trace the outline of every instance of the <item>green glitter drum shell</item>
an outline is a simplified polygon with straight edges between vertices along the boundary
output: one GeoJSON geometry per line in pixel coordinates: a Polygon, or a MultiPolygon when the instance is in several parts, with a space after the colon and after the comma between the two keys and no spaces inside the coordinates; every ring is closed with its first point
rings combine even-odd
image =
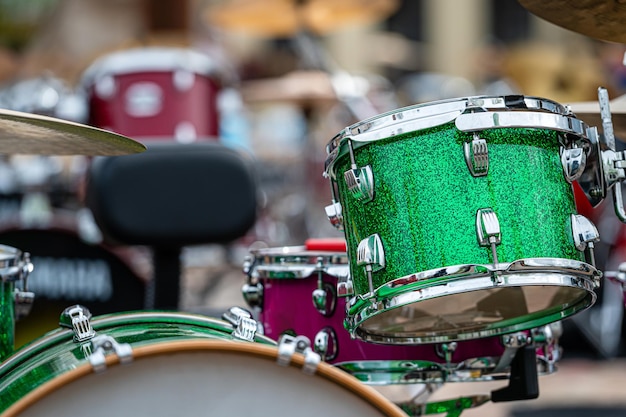
{"type": "MultiPolygon", "coordinates": [[[[16,402],[32,391],[88,362],[88,356],[91,352],[91,341],[79,343],[73,341],[73,332],[68,329],[60,329],[50,332],[16,352],[0,365],[0,414],[16,402]]],[[[93,319],[91,323],[97,334],[111,336],[119,343],[128,343],[133,348],[169,342],[197,340],[232,340],[233,327],[226,322],[199,315],[184,313],[152,312],[139,312],[135,313],[119,313],[100,316],[93,319]]],[[[264,336],[256,335],[254,343],[276,346],[276,342],[264,336]]]]}
{"type": "Polygon", "coordinates": [[[481,131],[480,136],[488,143],[489,173],[482,177],[472,177],[464,159],[463,144],[472,140],[472,134],[458,131],[453,123],[372,142],[354,149],[356,163],[359,167],[370,165],[374,176],[374,200],[364,203],[353,199],[342,176],[350,167],[350,159],[344,155],[335,165],[340,202],[343,208],[344,228],[350,260],[350,267],[356,294],[368,293],[367,279],[363,268],[356,265],[356,249],[361,240],[376,233],[381,237],[385,252],[385,268],[373,274],[373,287],[378,287],[394,279],[445,266],[468,264],[489,264],[493,262],[490,248],[478,246],[476,230],[476,211],[482,208],[491,208],[497,215],[501,228],[502,242],[497,248],[498,262],[509,262],[525,258],[560,258],[583,260],[583,254],[574,247],[571,234],[570,215],[576,213],[572,188],[564,179],[559,153],[559,133],[548,129],[504,128],[481,131]]]}
{"type": "Polygon", "coordinates": [[[1,283],[0,312],[1,325],[0,328],[0,361],[4,360],[13,352],[14,346],[14,326],[15,321],[14,302],[14,284],[10,281],[1,283]]]}

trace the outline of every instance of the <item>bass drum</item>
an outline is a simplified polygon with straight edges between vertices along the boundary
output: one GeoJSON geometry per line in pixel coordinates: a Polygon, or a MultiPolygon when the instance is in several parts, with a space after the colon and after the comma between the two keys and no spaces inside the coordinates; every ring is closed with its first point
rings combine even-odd
{"type": "Polygon", "coordinates": [[[337,415],[382,416],[406,417],[400,409],[380,394],[347,374],[323,362],[312,369],[306,355],[294,352],[285,362],[283,346],[263,336],[248,337],[248,341],[236,339],[238,328],[228,322],[194,314],[153,312],[101,315],[89,322],[97,336],[84,342],[76,342],[77,335],[82,334],[68,329],[57,329],[17,352],[0,366],[0,389],[2,417],[66,416],[88,414],[92,417],[108,417],[112,415],[148,416],[152,417],[224,415],[318,416],[322,409],[330,409],[337,415]]]}

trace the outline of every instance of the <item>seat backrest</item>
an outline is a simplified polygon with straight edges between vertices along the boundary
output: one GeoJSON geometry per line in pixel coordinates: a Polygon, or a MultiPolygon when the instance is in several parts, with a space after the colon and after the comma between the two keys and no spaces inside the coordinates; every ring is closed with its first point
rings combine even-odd
{"type": "Polygon", "coordinates": [[[86,193],[86,204],[92,211],[96,222],[106,238],[121,244],[134,245],[145,245],[158,248],[173,248],[196,244],[227,243],[245,235],[255,222],[257,213],[257,191],[252,162],[238,152],[219,143],[205,142],[193,144],[166,143],[149,145],[144,153],[114,157],[99,157],[94,159],[88,174],[86,193]]]}

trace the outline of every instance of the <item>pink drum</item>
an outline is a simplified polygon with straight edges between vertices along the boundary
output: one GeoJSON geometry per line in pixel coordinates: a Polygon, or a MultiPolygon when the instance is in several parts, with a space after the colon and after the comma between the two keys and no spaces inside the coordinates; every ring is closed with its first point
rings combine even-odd
{"type": "Polygon", "coordinates": [[[278,341],[281,334],[305,336],[311,340],[315,351],[326,361],[350,373],[365,383],[373,385],[387,385],[391,384],[484,381],[509,378],[510,364],[518,348],[534,343],[536,347],[538,372],[544,374],[554,372],[561,351],[557,343],[559,323],[532,330],[503,336],[437,344],[422,344],[414,346],[374,344],[351,338],[343,323],[345,316],[346,294],[339,294],[348,280],[349,268],[344,239],[309,239],[305,245],[253,250],[243,266],[248,279],[242,290],[246,301],[256,314],[266,336],[278,341]]]}
{"type": "Polygon", "coordinates": [[[217,140],[219,127],[218,120],[217,97],[224,78],[216,62],[208,55],[190,49],[161,47],[146,47],[119,51],[102,57],[94,62],[84,73],[81,83],[87,96],[89,112],[88,124],[129,136],[137,140],[174,140],[185,143],[204,139],[217,140]]]}

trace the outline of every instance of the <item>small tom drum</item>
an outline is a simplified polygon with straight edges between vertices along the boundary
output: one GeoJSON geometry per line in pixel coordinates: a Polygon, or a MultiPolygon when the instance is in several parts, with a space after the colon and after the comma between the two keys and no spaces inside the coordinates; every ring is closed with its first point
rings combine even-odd
{"type": "Polygon", "coordinates": [[[519,348],[535,345],[538,374],[548,374],[555,371],[560,354],[558,329],[547,326],[501,337],[413,346],[375,344],[353,339],[343,326],[346,309],[346,299],[343,294],[349,271],[344,239],[308,239],[303,246],[291,246],[253,250],[243,266],[248,278],[243,288],[244,298],[257,314],[266,336],[278,341],[282,334],[305,336],[313,342],[313,348],[324,360],[353,375],[366,384],[378,387],[402,384],[437,384],[448,382],[492,381],[509,378],[511,363],[519,348]]]}
{"type": "Polygon", "coordinates": [[[348,306],[347,327],[353,335],[367,341],[396,344],[415,344],[481,338],[530,329],[566,318],[593,305],[601,274],[594,266],[592,249],[599,236],[593,223],[576,212],[572,184],[583,172],[587,154],[598,134],[561,105],[546,99],[521,96],[495,96],[445,100],[403,108],[349,126],[328,143],[325,174],[330,180],[334,201],[326,210],[332,223],[343,229],[346,238],[353,295],[348,306]]]}

